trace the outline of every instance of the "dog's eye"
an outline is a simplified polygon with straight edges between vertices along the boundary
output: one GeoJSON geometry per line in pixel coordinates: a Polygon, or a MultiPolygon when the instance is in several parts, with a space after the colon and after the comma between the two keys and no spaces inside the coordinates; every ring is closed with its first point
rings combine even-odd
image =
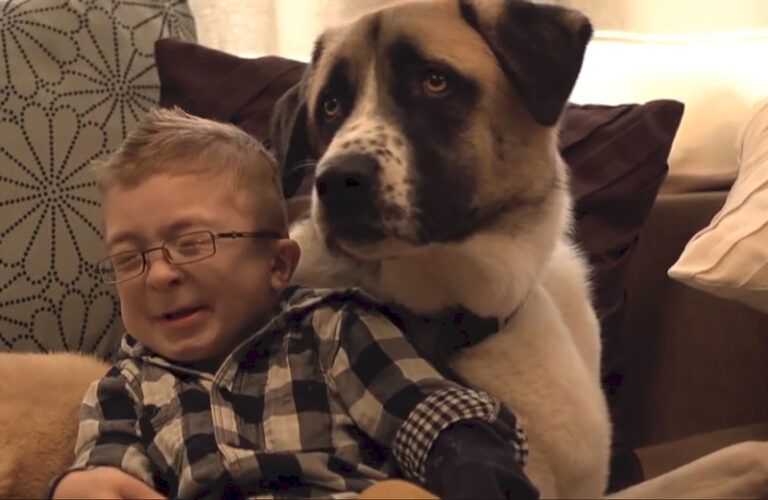
{"type": "Polygon", "coordinates": [[[333,119],[337,117],[341,114],[342,110],[341,102],[337,97],[333,96],[329,96],[323,100],[323,111],[326,117],[326,118],[333,119]]]}
{"type": "Polygon", "coordinates": [[[442,74],[434,70],[430,70],[422,82],[422,88],[425,94],[432,97],[438,97],[442,96],[447,92],[449,87],[447,78],[442,74]]]}

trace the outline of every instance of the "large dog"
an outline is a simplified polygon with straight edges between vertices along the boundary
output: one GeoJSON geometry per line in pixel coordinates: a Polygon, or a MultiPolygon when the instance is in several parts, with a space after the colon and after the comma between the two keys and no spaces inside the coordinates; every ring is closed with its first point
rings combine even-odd
{"type": "MultiPolygon", "coordinates": [[[[586,264],[569,238],[571,210],[567,170],[557,150],[557,123],[579,72],[592,29],[587,19],[577,11],[516,0],[438,0],[401,4],[368,15],[349,25],[327,31],[319,38],[304,80],[280,99],[273,122],[275,146],[289,195],[307,168],[315,168],[311,216],[291,228],[304,253],[296,280],[318,286],[356,285],[422,316],[435,317],[458,310],[489,321],[498,331],[457,351],[449,365],[467,380],[503,399],[519,417],[529,437],[530,459],[526,471],[545,497],[596,498],[604,493],[608,475],[610,423],[599,380],[601,350],[598,323],[591,305],[586,264]]],[[[720,496],[762,496],[768,493],[768,448],[762,443],[747,443],[726,449],[666,475],[618,493],[625,497],[720,496]]]]}

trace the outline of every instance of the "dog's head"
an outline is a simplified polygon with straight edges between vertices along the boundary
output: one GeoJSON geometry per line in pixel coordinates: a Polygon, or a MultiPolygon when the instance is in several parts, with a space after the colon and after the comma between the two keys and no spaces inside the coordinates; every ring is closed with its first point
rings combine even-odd
{"type": "Polygon", "coordinates": [[[565,177],[556,147],[556,125],[577,77],[592,29],[587,19],[576,11],[519,0],[437,0],[402,4],[365,16],[349,25],[325,32],[318,40],[304,79],[279,101],[273,121],[273,136],[287,194],[295,190],[308,162],[316,161],[312,217],[328,248],[364,259],[397,256],[430,244],[456,242],[503,222],[508,227],[532,222],[553,191],[565,189],[565,177]]]}

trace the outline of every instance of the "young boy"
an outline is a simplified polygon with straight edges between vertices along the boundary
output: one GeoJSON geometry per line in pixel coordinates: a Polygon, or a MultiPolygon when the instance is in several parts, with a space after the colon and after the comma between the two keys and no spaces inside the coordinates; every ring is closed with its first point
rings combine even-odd
{"type": "Polygon", "coordinates": [[[413,348],[372,299],[357,290],[316,290],[288,285],[301,253],[296,243],[287,237],[287,219],[276,165],[257,141],[236,127],[195,117],[176,110],[153,110],[98,171],[108,257],[97,265],[102,279],[117,286],[126,333],[115,366],[90,388],[83,402],[74,466],[53,485],[54,497],[192,497],[214,495],[349,496],[397,473],[443,496],[536,496],[536,491],[521,472],[526,452],[524,435],[512,419],[499,418],[500,404],[486,394],[443,379],[413,348]]]}

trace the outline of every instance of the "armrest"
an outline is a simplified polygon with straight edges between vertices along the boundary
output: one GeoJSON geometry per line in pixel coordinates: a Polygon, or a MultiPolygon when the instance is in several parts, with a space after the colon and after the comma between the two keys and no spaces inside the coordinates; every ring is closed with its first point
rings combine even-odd
{"type": "Polygon", "coordinates": [[[666,273],[691,237],[709,222],[725,201],[727,191],[694,193],[661,194],[657,199],[641,235],[637,251],[630,262],[627,277],[628,307],[622,330],[623,360],[625,374],[619,402],[621,410],[618,417],[630,444],[637,447],[666,442],[695,434],[768,420],[768,391],[766,385],[768,366],[768,316],[736,302],[718,298],[671,280],[666,273]]]}

